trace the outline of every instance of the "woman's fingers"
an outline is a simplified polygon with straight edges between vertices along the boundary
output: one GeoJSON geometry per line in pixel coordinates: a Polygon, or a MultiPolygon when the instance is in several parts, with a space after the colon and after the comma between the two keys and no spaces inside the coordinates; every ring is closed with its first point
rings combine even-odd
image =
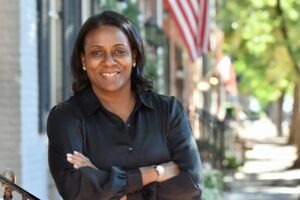
{"type": "Polygon", "coordinates": [[[75,164],[75,159],[73,158],[73,154],[68,153],[67,156],[67,161],[71,163],[71,164],[75,164]]]}
{"type": "Polygon", "coordinates": [[[84,155],[79,152],[75,151],[73,151],[73,154],[77,156],[82,158],[86,158],[84,155]]]}
{"type": "Polygon", "coordinates": [[[76,151],[74,151],[73,154],[69,153],[67,153],[67,161],[72,164],[73,164],[74,168],[79,169],[81,167],[89,166],[95,168],[96,168],[90,161],[89,159],[82,154],[76,151]]]}
{"type": "Polygon", "coordinates": [[[74,168],[78,169],[78,168],[86,166],[88,163],[83,157],[75,154],[72,154],[68,153],[67,156],[67,161],[71,163],[72,165],[73,163],[74,168]]]}

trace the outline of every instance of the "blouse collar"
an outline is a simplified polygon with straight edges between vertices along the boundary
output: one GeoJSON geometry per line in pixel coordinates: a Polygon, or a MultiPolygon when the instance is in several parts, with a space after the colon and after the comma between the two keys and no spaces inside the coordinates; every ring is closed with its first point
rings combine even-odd
{"type": "MultiPolygon", "coordinates": [[[[81,108],[86,115],[89,116],[93,114],[96,110],[102,107],[103,107],[101,103],[98,99],[92,88],[89,88],[75,95],[74,96],[74,97],[81,108]]],[[[144,91],[146,92],[137,93],[137,99],[138,97],[142,105],[151,109],[153,109],[153,105],[150,93],[153,91],[144,91]]]]}

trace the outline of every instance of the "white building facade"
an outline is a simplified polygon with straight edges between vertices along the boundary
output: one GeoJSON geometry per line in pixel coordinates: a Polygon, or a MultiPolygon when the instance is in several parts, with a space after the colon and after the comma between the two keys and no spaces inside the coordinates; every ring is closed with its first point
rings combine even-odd
{"type": "Polygon", "coordinates": [[[17,178],[17,184],[42,199],[48,199],[47,145],[45,134],[39,133],[38,112],[38,82],[37,47],[37,20],[36,15],[37,13],[35,0],[20,1],[16,0],[10,1],[1,0],[0,13],[0,24],[1,28],[0,33],[1,38],[0,47],[0,72],[0,97],[1,95],[0,107],[0,172],[9,169],[13,171],[17,178]]]}
{"type": "MultiPolygon", "coordinates": [[[[70,86],[71,78],[68,65],[74,41],[81,24],[91,13],[91,1],[71,0],[0,0],[0,173],[7,169],[12,170],[15,174],[17,184],[40,199],[60,199],[52,180],[48,167],[47,150],[46,121],[49,110],[52,106],[66,99],[71,93],[70,86]]],[[[14,191],[14,199],[21,199],[20,195],[14,191]]],[[[4,188],[0,187],[0,198],[4,188]]]]}

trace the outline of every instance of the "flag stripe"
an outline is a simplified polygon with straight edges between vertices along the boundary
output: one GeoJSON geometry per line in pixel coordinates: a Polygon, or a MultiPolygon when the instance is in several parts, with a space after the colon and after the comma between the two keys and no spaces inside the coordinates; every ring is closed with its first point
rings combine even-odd
{"type": "Polygon", "coordinates": [[[187,26],[187,27],[190,29],[186,31],[189,31],[191,33],[193,38],[197,37],[195,35],[194,33],[193,35],[193,29],[192,24],[188,22],[189,20],[186,12],[184,12],[184,10],[183,6],[179,1],[178,6],[178,10],[179,8],[180,12],[184,19],[183,18],[183,22],[185,22],[187,26]]]}
{"type": "Polygon", "coordinates": [[[188,27],[184,20],[184,18],[178,7],[178,4],[174,3],[174,0],[169,0],[168,2],[167,0],[167,5],[171,13],[174,17],[175,18],[175,22],[179,28],[179,30],[187,47],[187,49],[189,53],[191,59],[194,60],[197,58],[197,52],[195,46],[195,42],[190,31],[185,31],[183,30],[188,30],[188,27]]]}
{"type": "Polygon", "coordinates": [[[199,14],[200,16],[200,21],[199,19],[200,26],[199,24],[200,37],[198,41],[199,41],[199,44],[202,48],[203,46],[204,41],[205,40],[201,39],[205,37],[205,30],[202,28],[205,27],[206,23],[206,0],[203,0],[201,3],[201,10],[199,14]]]}
{"type": "Polygon", "coordinates": [[[205,2],[204,9],[203,14],[204,12],[203,18],[203,22],[204,20],[205,24],[206,25],[202,26],[202,32],[204,32],[204,34],[202,38],[203,42],[202,40],[203,45],[201,46],[203,46],[202,50],[204,51],[208,51],[209,49],[209,29],[207,28],[209,24],[210,20],[208,13],[209,9],[209,4],[208,0],[204,0],[205,2]]]}
{"type": "Polygon", "coordinates": [[[179,2],[179,6],[180,4],[181,11],[186,17],[185,19],[187,24],[188,24],[190,28],[191,26],[190,30],[192,33],[194,38],[196,38],[197,28],[196,18],[193,16],[192,11],[188,5],[186,0],[182,0],[180,1],[179,2]]]}
{"type": "Polygon", "coordinates": [[[208,0],[165,0],[167,8],[174,19],[177,26],[179,30],[189,54],[191,60],[194,61],[198,57],[202,55],[202,52],[206,52],[208,50],[209,42],[209,31],[208,27],[209,23],[209,10],[208,8],[209,4],[208,0]]]}
{"type": "Polygon", "coordinates": [[[197,1],[198,0],[189,0],[187,1],[189,5],[193,11],[194,18],[197,19],[198,17],[197,13],[199,12],[199,7],[197,1]]]}

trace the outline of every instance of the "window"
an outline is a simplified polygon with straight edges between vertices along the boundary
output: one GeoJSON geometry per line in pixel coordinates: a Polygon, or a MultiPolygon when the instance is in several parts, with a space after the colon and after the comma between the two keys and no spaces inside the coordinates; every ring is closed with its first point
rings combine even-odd
{"type": "Polygon", "coordinates": [[[71,87],[71,81],[70,60],[72,52],[72,51],[76,38],[81,26],[81,0],[67,0],[63,1],[63,13],[62,17],[63,21],[63,99],[67,99],[72,94],[71,87]]]}
{"type": "Polygon", "coordinates": [[[50,76],[49,47],[49,27],[48,8],[48,4],[46,0],[37,1],[38,25],[38,63],[38,71],[39,79],[38,77],[39,85],[39,132],[44,134],[46,127],[46,121],[48,113],[50,106],[50,76]]]}

